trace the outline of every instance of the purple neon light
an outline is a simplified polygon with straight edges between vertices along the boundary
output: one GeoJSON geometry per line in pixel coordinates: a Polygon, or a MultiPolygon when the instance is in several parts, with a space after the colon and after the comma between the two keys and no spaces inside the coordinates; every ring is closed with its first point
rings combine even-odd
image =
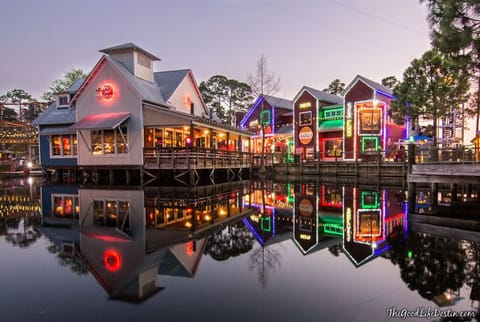
{"type": "Polygon", "coordinates": [[[240,127],[243,129],[245,128],[245,124],[250,117],[256,109],[260,104],[260,103],[263,99],[263,96],[259,96],[257,100],[253,106],[244,117],[240,123],[240,127]]]}
{"type": "Polygon", "coordinates": [[[378,89],[374,90],[377,91],[375,92],[384,96],[388,97],[392,99],[396,99],[396,97],[391,94],[378,89]]]}
{"type": "Polygon", "coordinates": [[[244,218],[243,221],[244,223],[247,227],[255,236],[257,240],[261,245],[261,246],[265,246],[265,242],[263,240],[254,228],[250,223],[247,218],[244,218]]]}

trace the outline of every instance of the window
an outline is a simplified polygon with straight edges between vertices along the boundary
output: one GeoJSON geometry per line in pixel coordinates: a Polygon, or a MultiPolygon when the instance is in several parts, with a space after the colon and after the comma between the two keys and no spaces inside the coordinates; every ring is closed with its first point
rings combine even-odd
{"type": "Polygon", "coordinates": [[[333,119],[338,119],[343,117],[343,109],[335,109],[331,110],[328,110],[324,112],[324,120],[333,119]]]}
{"type": "Polygon", "coordinates": [[[125,200],[121,200],[106,199],[102,200],[94,200],[93,204],[94,218],[94,223],[95,225],[111,227],[117,227],[123,230],[124,229],[129,228],[129,222],[128,218],[130,203],[125,200]]]}
{"type": "Polygon", "coordinates": [[[59,95],[57,98],[57,107],[60,108],[64,108],[68,107],[69,99],[68,100],[68,95],[59,95]]]}
{"type": "Polygon", "coordinates": [[[142,66],[146,68],[151,69],[151,60],[146,56],[139,53],[137,55],[137,63],[142,66]]]}
{"type": "Polygon", "coordinates": [[[53,216],[57,217],[68,218],[79,218],[79,199],[77,195],[60,195],[54,194],[52,196],[53,212],[53,216]]]}
{"type": "Polygon", "coordinates": [[[124,154],[128,153],[128,133],[127,127],[123,127],[110,130],[95,130],[91,131],[91,146],[92,154],[98,156],[105,155],[124,154]]]}
{"type": "Polygon", "coordinates": [[[361,144],[362,153],[363,152],[371,152],[378,151],[379,147],[379,138],[377,137],[362,137],[361,144]]]}
{"type": "Polygon", "coordinates": [[[57,135],[51,136],[50,140],[51,144],[51,151],[50,153],[51,157],[69,157],[77,155],[77,139],[76,134],[65,134],[61,135],[57,135]]]}
{"type": "Polygon", "coordinates": [[[325,157],[338,157],[342,155],[342,149],[343,141],[344,140],[335,138],[336,139],[325,139],[324,144],[324,149],[325,157]]]}
{"type": "Polygon", "coordinates": [[[300,125],[311,125],[312,123],[312,112],[310,111],[306,111],[308,112],[303,112],[299,113],[300,123],[300,125]]]}

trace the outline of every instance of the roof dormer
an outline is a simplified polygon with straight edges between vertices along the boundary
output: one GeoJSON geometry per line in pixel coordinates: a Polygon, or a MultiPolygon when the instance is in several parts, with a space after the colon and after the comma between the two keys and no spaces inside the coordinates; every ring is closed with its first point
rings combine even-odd
{"type": "Polygon", "coordinates": [[[62,94],[58,94],[57,97],[57,109],[65,109],[69,107],[70,99],[70,98],[68,93],[64,93],[62,94]]]}
{"type": "Polygon", "coordinates": [[[128,69],[132,74],[139,78],[150,82],[154,82],[153,73],[153,61],[159,61],[160,59],[154,55],[132,43],[126,43],[121,45],[115,46],[100,50],[100,52],[104,53],[117,60],[123,63],[128,69]]]}

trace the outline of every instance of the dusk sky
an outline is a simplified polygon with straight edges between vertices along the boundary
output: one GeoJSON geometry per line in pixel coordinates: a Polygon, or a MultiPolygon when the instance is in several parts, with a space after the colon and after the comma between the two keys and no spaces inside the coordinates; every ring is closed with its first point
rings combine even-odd
{"type": "Polygon", "coordinates": [[[77,67],[89,73],[101,56],[98,50],[130,41],[162,58],[155,66],[156,71],[191,68],[198,83],[217,73],[242,81],[255,71],[256,63],[263,52],[270,70],[281,78],[281,88],[277,96],[292,99],[304,84],[321,90],[337,77],[347,84],[358,74],[380,82],[382,78],[392,75],[399,78],[413,59],[419,57],[430,48],[429,29],[426,19],[426,7],[415,0],[216,0],[129,1],[7,0],[2,2],[0,14],[0,37],[2,44],[0,67],[0,95],[15,88],[22,88],[38,99],[54,80],[62,77],[63,73],[77,67]]]}

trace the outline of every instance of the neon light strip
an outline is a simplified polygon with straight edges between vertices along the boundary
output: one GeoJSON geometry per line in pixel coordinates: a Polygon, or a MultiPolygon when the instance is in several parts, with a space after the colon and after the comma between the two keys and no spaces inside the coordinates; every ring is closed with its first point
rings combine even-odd
{"type": "MultiPolygon", "coordinates": [[[[276,134],[275,133],[275,106],[272,106],[272,117],[271,121],[272,127],[272,135],[276,134]]],[[[272,149],[272,152],[274,152],[274,149],[272,149]]]]}
{"type": "Polygon", "coordinates": [[[376,94],[380,94],[384,96],[388,97],[392,99],[396,99],[396,97],[391,94],[388,93],[378,89],[375,90],[375,97],[376,95],[376,94]]]}
{"type": "Polygon", "coordinates": [[[378,137],[365,137],[365,136],[361,138],[361,148],[362,154],[365,150],[366,141],[368,140],[371,140],[375,141],[374,146],[375,151],[378,151],[379,144],[378,139],[379,141],[378,137]]]}
{"type": "Polygon", "coordinates": [[[250,117],[256,109],[260,104],[263,98],[263,96],[259,96],[257,100],[251,109],[249,110],[240,123],[240,127],[243,129],[245,128],[245,124],[250,117]]]}
{"type": "MultiPolygon", "coordinates": [[[[364,113],[371,114],[373,115],[375,111],[380,111],[380,118],[383,123],[379,133],[373,133],[373,130],[371,131],[372,133],[370,133],[360,134],[360,125],[361,127],[360,121],[357,125],[357,132],[359,136],[381,136],[385,133],[384,132],[385,123],[383,119],[384,118],[383,109],[378,107],[363,107],[359,108],[357,113],[359,114],[364,113]]],[[[373,124],[373,119],[372,122],[373,124]]]]}
{"type": "Polygon", "coordinates": [[[370,192],[362,191],[361,194],[361,208],[364,209],[378,209],[379,207],[378,197],[378,193],[376,192],[370,192]],[[374,200],[374,205],[369,205],[365,204],[365,196],[367,196],[368,195],[374,195],[375,201],[374,200]]]}
{"type": "Polygon", "coordinates": [[[265,246],[265,242],[263,240],[252,225],[250,223],[247,218],[244,218],[243,221],[244,223],[251,232],[253,233],[257,240],[263,248],[265,246]]]}

